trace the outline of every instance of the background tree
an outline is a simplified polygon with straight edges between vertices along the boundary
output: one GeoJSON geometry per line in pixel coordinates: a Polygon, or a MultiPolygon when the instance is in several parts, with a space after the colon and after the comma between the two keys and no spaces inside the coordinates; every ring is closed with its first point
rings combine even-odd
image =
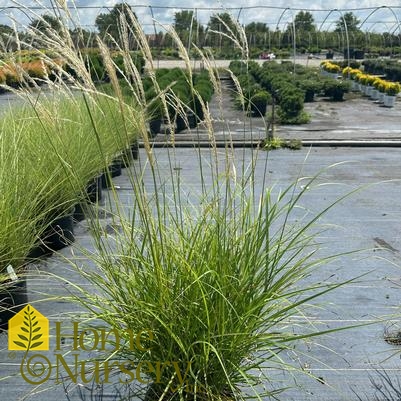
{"type": "Polygon", "coordinates": [[[17,45],[16,43],[14,31],[10,26],[2,24],[0,24],[0,52],[7,51],[13,51],[17,49],[17,45]]]}
{"type": "Polygon", "coordinates": [[[193,11],[183,10],[183,11],[175,13],[174,28],[185,46],[190,45],[189,40],[191,34],[191,42],[199,42],[199,36],[203,35],[204,30],[202,24],[201,26],[195,16],[193,11]]]}
{"type": "Polygon", "coordinates": [[[63,30],[63,24],[61,20],[57,17],[53,15],[48,14],[44,14],[39,18],[35,19],[29,24],[29,28],[36,32],[32,34],[28,32],[23,34],[23,38],[25,42],[30,43],[30,46],[38,47],[47,46],[47,40],[44,38],[51,36],[55,34],[62,36],[63,30]],[[40,35],[36,34],[40,32],[43,36],[43,40],[40,35]]]}
{"type": "Polygon", "coordinates": [[[233,41],[223,35],[225,34],[229,36],[236,35],[238,34],[237,27],[230,14],[228,13],[220,13],[211,16],[207,27],[209,32],[207,44],[213,47],[218,47],[220,48],[233,46],[233,41]]]}
{"type": "MultiPolygon", "coordinates": [[[[135,15],[132,10],[130,6],[126,3],[119,3],[114,6],[112,10],[108,13],[102,13],[98,15],[95,21],[95,24],[99,32],[101,39],[105,41],[109,46],[113,46],[113,40],[122,47],[123,45],[121,38],[121,21],[125,16],[125,20],[130,24],[131,19],[129,15],[130,11],[135,15]]],[[[129,46],[132,50],[136,45],[136,44],[131,34],[129,32],[129,46]]]]}
{"type": "Polygon", "coordinates": [[[270,44],[268,43],[269,35],[269,29],[266,23],[258,22],[253,22],[245,26],[245,30],[247,38],[248,43],[250,46],[254,46],[266,48],[270,44]]]}
{"type": "Polygon", "coordinates": [[[293,39],[293,28],[295,25],[295,34],[297,48],[301,47],[305,50],[312,46],[313,35],[315,35],[316,30],[316,26],[314,22],[314,18],[312,14],[307,11],[300,11],[295,16],[293,24],[289,24],[284,34],[283,42],[289,44],[287,45],[292,45],[293,39]]]}
{"type": "Polygon", "coordinates": [[[29,25],[29,27],[41,32],[44,34],[48,34],[53,31],[54,33],[54,31],[60,34],[62,31],[62,27],[63,27],[62,23],[59,18],[49,14],[44,14],[39,18],[32,21],[29,25]]]}
{"type": "Polygon", "coordinates": [[[352,12],[348,12],[344,14],[343,15],[344,18],[340,17],[336,24],[335,32],[342,33],[340,32],[345,32],[345,22],[349,33],[354,32],[358,32],[361,30],[358,28],[360,21],[352,12]]]}
{"type": "Polygon", "coordinates": [[[314,22],[314,18],[312,14],[310,12],[306,11],[302,11],[298,12],[294,19],[294,21],[296,32],[311,32],[311,33],[316,31],[316,27],[314,22]]]}
{"type": "Polygon", "coordinates": [[[73,42],[76,47],[81,48],[89,48],[96,47],[97,45],[95,38],[95,34],[94,33],[84,29],[80,28],[74,28],[76,29],[70,31],[70,34],[73,42]]]}

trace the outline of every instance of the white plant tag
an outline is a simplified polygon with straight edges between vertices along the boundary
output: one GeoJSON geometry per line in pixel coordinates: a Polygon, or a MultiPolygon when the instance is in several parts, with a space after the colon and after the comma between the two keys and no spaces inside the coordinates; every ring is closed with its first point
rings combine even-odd
{"type": "Polygon", "coordinates": [[[18,278],[16,274],[14,269],[13,269],[12,265],[8,265],[7,268],[7,272],[9,275],[11,280],[14,281],[18,281],[18,278]]]}

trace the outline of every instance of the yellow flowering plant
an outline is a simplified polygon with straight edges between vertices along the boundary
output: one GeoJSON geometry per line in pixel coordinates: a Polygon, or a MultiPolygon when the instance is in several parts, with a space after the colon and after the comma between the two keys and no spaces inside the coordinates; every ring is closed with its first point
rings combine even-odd
{"type": "Polygon", "coordinates": [[[353,68],[352,67],[349,73],[350,78],[354,80],[356,80],[357,75],[362,73],[359,69],[353,68]]]}
{"type": "Polygon", "coordinates": [[[378,78],[372,75],[367,75],[366,81],[368,86],[369,85],[372,86],[374,82],[374,81],[378,78]]]}
{"type": "Polygon", "coordinates": [[[363,85],[367,85],[368,83],[368,75],[366,74],[360,74],[359,77],[359,82],[363,85]]]}
{"type": "Polygon", "coordinates": [[[328,61],[325,61],[321,63],[322,68],[326,71],[332,73],[338,73],[342,72],[342,70],[340,66],[336,64],[332,63],[328,61]]]}
{"type": "Polygon", "coordinates": [[[396,82],[387,82],[386,86],[385,87],[385,93],[390,96],[394,96],[398,94],[401,90],[401,86],[400,83],[396,82]]]}
{"type": "Polygon", "coordinates": [[[345,78],[346,77],[350,76],[351,72],[353,69],[350,67],[348,66],[344,68],[343,67],[342,74],[345,78]]]}
{"type": "Polygon", "coordinates": [[[386,81],[380,78],[376,78],[373,83],[374,88],[380,91],[381,92],[385,92],[386,82],[386,81]]]}

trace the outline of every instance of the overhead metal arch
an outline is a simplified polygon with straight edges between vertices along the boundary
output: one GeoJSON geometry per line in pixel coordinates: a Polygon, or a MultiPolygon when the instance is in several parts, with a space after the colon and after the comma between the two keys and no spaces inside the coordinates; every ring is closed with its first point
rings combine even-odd
{"type": "Polygon", "coordinates": [[[364,20],[360,25],[359,28],[360,30],[362,27],[369,18],[375,13],[379,10],[386,9],[388,9],[393,15],[397,23],[397,26],[400,34],[401,34],[401,30],[400,21],[397,15],[391,6],[388,6],[384,5],[374,9],[364,20]]]}
{"type": "Polygon", "coordinates": [[[337,12],[339,13],[344,24],[346,40],[347,56],[347,60],[348,60],[347,64],[349,67],[350,63],[350,55],[349,40],[348,27],[342,11],[338,9],[332,9],[326,16],[322,22],[318,30],[319,33],[321,29],[328,18],[333,12],[337,12]]]}

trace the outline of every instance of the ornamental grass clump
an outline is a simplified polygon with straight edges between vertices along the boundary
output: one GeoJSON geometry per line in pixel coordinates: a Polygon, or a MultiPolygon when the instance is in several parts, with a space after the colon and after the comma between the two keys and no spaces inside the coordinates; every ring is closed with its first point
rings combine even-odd
{"type": "Polygon", "coordinates": [[[19,144],[19,152],[23,155],[16,162],[24,168],[29,164],[31,171],[30,175],[35,175],[37,187],[37,192],[36,196],[40,198],[40,208],[37,213],[49,215],[45,220],[49,224],[55,216],[66,212],[76,203],[89,180],[100,173],[112,160],[120,152],[126,148],[135,140],[137,131],[134,124],[130,122],[130,131],[126,133],[125,128],[129,121],[129,113],[125,113],[126,122],[122,117],[120,106],[116,100],[109,97],[98,95],[96,101],[88,93],[84,99],[78,96],[74,98],[61,94],[53,95],[51,99],[44,97],[35,103],[31,102],[17,110],[7,114],[3,118],[3,137],[12,136],[14,129],[23,130],[24,134],[19,144]],[[92,114],[93,122],[88,118],[88,111],[92,114]]]}
{"type": "Polygon", "coordinates": [[[18,273],[27,263],[29,254],[40,241],[41,236],[55,219],[71,212],[71,208],[85,195],[84,191],[88,181],[101,172],[109,162],[136,137],[135,125],[131,124],[131,131],[127,138],[122,136],[124,125],[121,119],[121,111],[114,99],[98,97],[96,103],[87,99],[88,104],[83,100],[57,95],[50,100],[46,98],[36,102],[34,107],[28,102],[15,110],[11,110],[0,119],[0,204],[2,212],[0,216],[0,275],[10,264],[18,273]],[[88,118],[88,110],[91,110],[92,116],[96,121],[96,128],[88,118]]]}
{"type": "Polygon", "coordinates": [[[43,216],[38,212],[39,200],[39,195],[42,189],[36,173],[35,157],[26,157],[22,145],[26,132],[24,126],[19,126],[4,120],[0,120],[0,240],[0,284],[5,286],[10,277],[7,272],[7,267],[11,265],[19,277],[22,274],[27,255],[34,246],[40,233],[38,224],[43,216]],[[21,159],[25,159],[25,163],[21,163],[21,159]]]}
{"type": "MultiPolygon", "coordinates": [[[[81,273],[96,289],[95,294],[82,287],[77,297],[90,312],[90,317],[103,321],[119,333],[148,331],[143,341],[146,349],[128,349],[129,337],[124,337],[125,347],[111,359],[127,361],[134,367],[141,361],[146,361],[147,367],[142,373],[151,384],[148,390],[148,400],[218,400],[266,397],[274,393],[274,387],[262,392],[260,386],[269,380],[267,367],[280,369],[279,352],[292,347],[295,341],[317,335],[316,331],[307,325],[296,334],[291,329],[291,320],[315,298],[334,288],[329,285],[301,284],[318,266],[328,263],[333,257],[315,257],[319,247],[312,232],[320,215],[308,217],[299,224],[293,223],[303,196],[313,185],[316,177],[302,182],[304,189],[296,182],[275,195],[272,188],[263,188],[259,197],[252,190],[252,180],[258,181],[257,177],[245,177],[235,180],[232,175],[233,167],[230,162],[224,166],[218,166],[219,178],[214,182],[199,181],[206,190],[194,207],[181,200],[186,189],[179,184],[179,177],[173,181],[173,194],[162,191],[157,194],[143,192],[143,183],[138,182],[134,189],[133,220],[118,218],[119,232],[109,238],[95,232],[98,254],[91,257],[96,261],[96,270],[81,269],[81,273]]],[[[165,183],[157,180],[157,189],[172,185],[168,177],[165,183]]]]}

